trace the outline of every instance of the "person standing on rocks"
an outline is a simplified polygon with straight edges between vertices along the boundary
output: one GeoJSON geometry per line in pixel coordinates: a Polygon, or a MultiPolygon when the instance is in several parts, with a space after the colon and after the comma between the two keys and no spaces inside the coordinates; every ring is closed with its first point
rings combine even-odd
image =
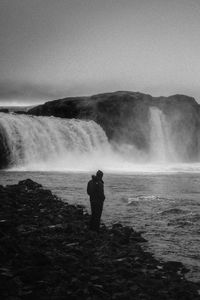
{"type": "Polygon", "coordinates": [[[92,179],[88,182],[87,188],[87,192],[90,197],[91,213],[90,225],[90,229],[97,232],[99,231],[101,215],[102,215],[103,205],[105,199],[104,190],[104,183],[102,179],[103,177],[103,172],[100,170],[98,170],[95,177],[95,175],[92,175],[92,179]]]}

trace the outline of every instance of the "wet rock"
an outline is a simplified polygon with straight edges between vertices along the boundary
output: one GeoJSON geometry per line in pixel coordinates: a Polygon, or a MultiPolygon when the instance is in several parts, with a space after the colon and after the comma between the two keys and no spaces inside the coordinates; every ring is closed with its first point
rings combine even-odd
{"type": "Polygon", "coordinates": [[[19,181],[18,185],[20,186],[24,186],[25,188],[30,189],[32,190],[37,189],[41,187],[42,187],[42,185],[35,182],[30,179],[26,179],[26,180],[19,181]]]}
{"type": "Polygon", "coordinates": [[[167,261],[169,262],[165,262],[163,266],[163,269],[168,271],[169,272],[174,272],[185,273],[189,272],[189,270],[183,266],[183,264],[179,262],[171,261],[167,261]]]}
{"type": "Polygon", "coordinates": [[[74,206],[63,202],[47,190],[42,189],[41,185],[28,179],[20,182],[16,185],[4,187],[0,186],[0,298],[9,300],[62,299],[86,300],[137,299],[166,299],[171,300],[175,299],[188,300],[200,299],[199,293],[200,285],[188,282],[184,277],[186,270],[181,263],[173,262],[162,263],[158,261],[149,253],[143,251],[140,244],[145,241],[140,233],[129,227],[115,224],[109,229],[103,223],[99,234],[90,231],[87,226],[89,219],[89,215],[82,206],[74,206]]]}
{"type": "Polygon", "coordinates": [[[1,108],[0,111],[2,113],[9,113],[9,109],[5,108],[1,108]]]}

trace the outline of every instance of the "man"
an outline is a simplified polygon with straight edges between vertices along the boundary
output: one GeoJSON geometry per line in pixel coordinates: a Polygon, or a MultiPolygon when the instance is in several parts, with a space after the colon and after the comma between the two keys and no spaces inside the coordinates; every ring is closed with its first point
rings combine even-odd
{"type": "Polygon", "coordinates": [[[96,176],[92,175],[92,179],[88,182],[87,188],[87,192],[90,197],[91,211],[90,229],[94,231],[99,231],[101,215],[102,215],[103,205],[105,199],[104,190],[104,183],[102,179],[103,177],[103,172],[99,170],[98,170],[96,174],[96,176]]]}

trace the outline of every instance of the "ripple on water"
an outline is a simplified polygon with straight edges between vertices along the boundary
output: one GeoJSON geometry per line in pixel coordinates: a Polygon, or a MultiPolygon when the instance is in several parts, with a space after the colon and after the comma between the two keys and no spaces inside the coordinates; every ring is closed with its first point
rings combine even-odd
{"type": "Polygon", "coordinates": [[[173,214],[171,215],[178,214],[182,214],[187,213],[187,211],[179,208],[172,208],[161,212],[162,215],[168,215],[173,214]]]}
{"type": "Polygon", "coordinates": [[[153,195],[137,195],[133,197],[128,197],[127,202],[128,205],[135,204],[135,202],[148,201],[152,201],[161,199],[157,196],[153,195]]]}
{"type": "MultiPolygon", "coordinates": [[[[121,222],[127,225],[133,226],[134,230],[144,231],[144,237],[149,241],[148,246],[157,257],[161,259],[180,261],[188,266],[191,270],[191,276],[192,280],[200,280],[200,260],[199,256],[200,242],[200,203],[199,199],[200,191],[200,174],[155,174],[119,175],[105,174],[105,188],[106,198],[102,217],[103,221],[109,225],[113,222],[121,222]]],[[[41,183],[45,187],[50,189],[61,198],[72,204],[76,203],[85,205],[90,213],[90,208],[88,196],[86,193],[86,186],[91,174],[83,173],[29,172],[0,172],[0,184],[14,184],[20,180],[28,178],[41,183]]]]}

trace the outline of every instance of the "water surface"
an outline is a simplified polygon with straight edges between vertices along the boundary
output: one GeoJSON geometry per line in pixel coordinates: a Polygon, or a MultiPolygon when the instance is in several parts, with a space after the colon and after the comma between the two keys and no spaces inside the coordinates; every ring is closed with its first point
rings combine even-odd
{"type": "MultiPolygon", "coordinates": [[[[180,261],[190,268],[189,279],[194,280],[200,280],[200,178],[200,174],[188,173],[176,173],[160,174],[156,173],[128,174],[110,174],[108,173],[104,175],[106,197],[102,219],[108,225],[114,222],[120,222],[126,225],[131,225],[135,229],[143,232],[143,236],[148,239],[148,248],[158,257],[164,260],[173,260],[180,261]]],[[[86,185],[92,174],[86,173],[36,172],[26,172],[0,171],[0,184],[4,185],[17,183],[20,180],[30,178],[40,183],[45,187],[50,189],[65,201],[72,203],[85,205],[89,211],[89,200],[86,191],[86,185]]]]}

